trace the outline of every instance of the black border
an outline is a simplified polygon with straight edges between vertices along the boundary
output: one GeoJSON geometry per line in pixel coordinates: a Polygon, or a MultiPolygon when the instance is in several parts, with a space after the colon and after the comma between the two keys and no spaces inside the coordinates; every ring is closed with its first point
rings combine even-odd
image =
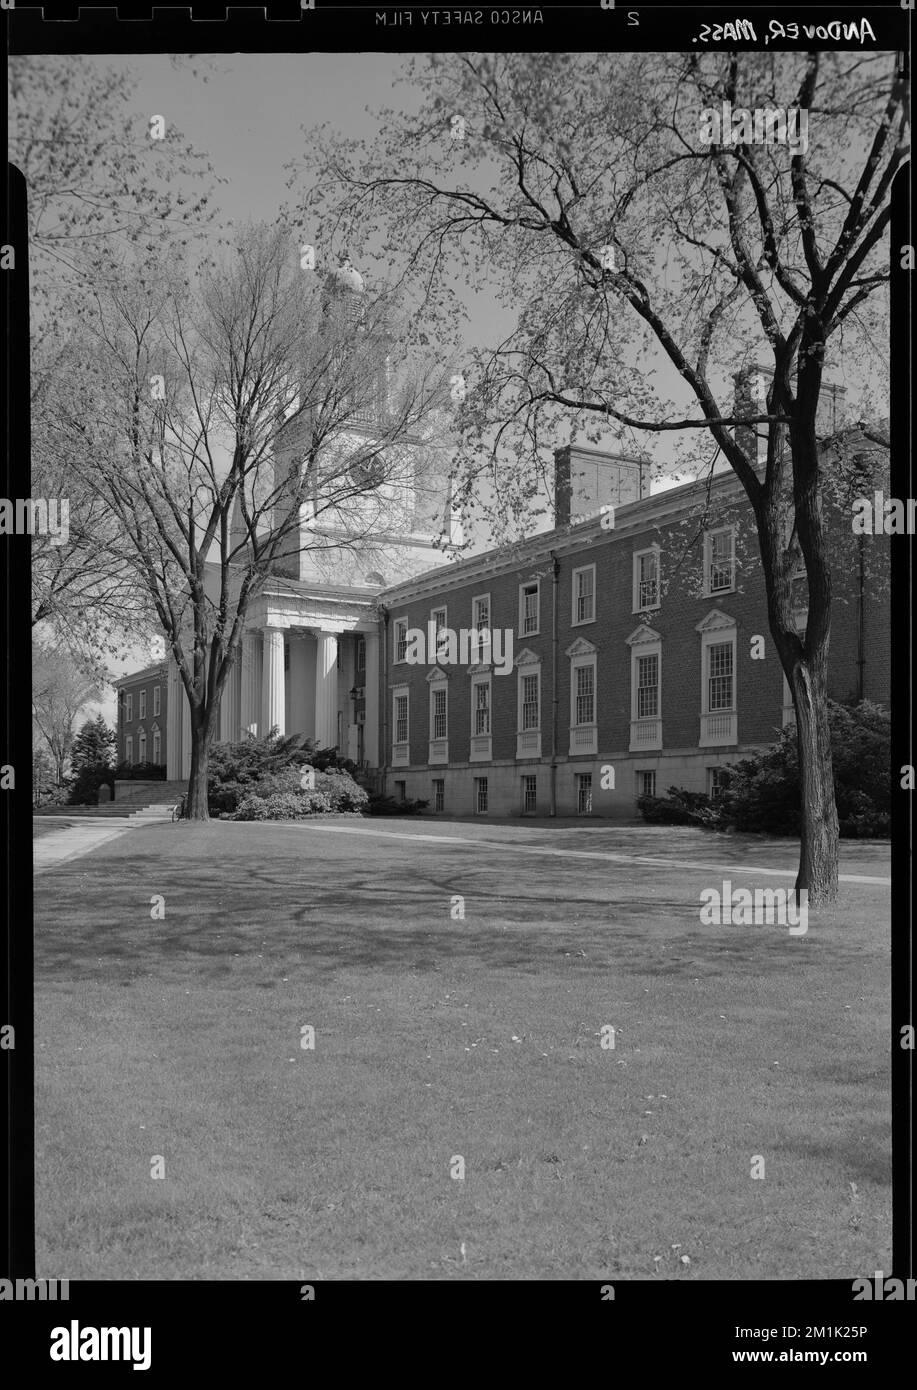
{"type": "MultiPolygon", "coordinates": [[[[730,1366],[735,1322],[753,1326],[860,1325],[871,1329],[865,1341],[813,1342],[809,1346],[869,1350],[869,1372],[895,1367],[907,1306],[852,1300],[851,1281],[746,1281],[691,1282],[616,1281],[612,1303],[596,1282],[450,1283],[445,1294],[438,1283],[316,1283],[315,1302],[304,1302],[298,1283],[73,1282],[68,1304],[13,1303],[6,1347],[45,1367],[50,1329],[59,1322],[152,1324],[157,1337],[153,1367],[158,1376],[194,1367],[242,1371],[241,1353],[247,1346],[267,1356],[269,1365],[289,1361],[305,1375],[316,1374],[311,1339],[330,1309],[364,1318],[372,1301],[381,1312],[402,1311],[403,1322],[389,1324],[391,1352],[380,1344],[377,1357],[391,1366],[417,1325],[405,1312],[510,1309],[522,1298],[528,1310],[545,1312],[544,1332],[575,1365],[581,1323],[566,1320],[573,1310],[605,1301],[604,1333],[609,1374],[620,1373],[620,1352],[640,1357],[650,1374],[664,1366],[730,1366]]],[[[5,11],[9,53],[281,52],[461,50],[688,50],[703,26],[747,16],[761,31],[769,19],[802,25],[869,19],[879,49],[909,52],[910,14],[899,6],[709,7],[565,5],[472,5],[472,11],[541,9],[543,25],[382,26],[374,18],[384,10],[462,10],[464,5],[321,5],[311,11],[290,3],[243,9],[216,6],[87,8],[65,5],[5,11]]],[[[891,1069],[893,1078],[894,1271],[899,1278],[913,1277],[913,1055],[899,1046],[899,1030],[912,1020],[911,794],[900,789],[900,768],[913,763],[911,647],[902,634],[912,630],[913,537],[900,537],[891,546],[893,726],[893,920],[891,1069]]],[[[6,921],[7,1017],[16,1027],[16,1050],[3,1053],[11,1165],[2,1217],[7,1277],[28,1277],[34,1272],[32,888],[30,870],[30,787],[21,777],[14,793],[0,793],[3,881],[0,894],[6,921]]],[[[16,246],[16,274],[2,275],[7,336],[5,496],[28,496],[28,272],[25,239],[24,180],[15,170],[8,179],[5,242],[16,246]]],[[[892,495],[913,496],[911,365],[912,275],[900,265],[899,249],[910,241],[910,168],[895,179],[891,240],[892,495]]],[[[2,563],[0,722],[0,763],[12,761],[29,724],[29,537],[6,537],[2,563]]],[[[459,1323],[452,1327],[478,1354],[466,1373],[482,1372],[477,1324],[459,1323]]],[[[129,1372],[130,1366],[69,1365],[63,1374],[129,1372]]],[[[519,1322],[504,1326],[519,1370],[519,1322]]],[[[340,1371],[352,1368],[350,1341],[337,1345],[340,1371]]],[[[849,43],[816,42],[806,46],[849,48],[849,43]]],[[[804,44],[785,42],[771,47],[800,50],[804,44]]],[[[438,1357],[426,1363],[438,1375],[438,1357]]]]}

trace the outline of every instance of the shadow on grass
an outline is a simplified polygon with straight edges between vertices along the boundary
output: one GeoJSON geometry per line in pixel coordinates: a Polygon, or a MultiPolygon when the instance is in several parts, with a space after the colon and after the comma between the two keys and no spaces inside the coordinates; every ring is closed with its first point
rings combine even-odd
{"type": "MultiPolygon", "coordinates": [[[[650,870],[528,857],[515,861],[504,846],[455,847],[360,841],[358,859],[346,837],[323,836],[319,847],[292,831],[282,839],[263,829],[241,838],[238,828],[214,824],[199,828],[159,827],[111,842],[104,850],[43,875],[36,885],[36,973],[46,979],[110,978],[121,983],[183,961],[205,967],[203,978],[228,978],[247,960],[280,979],[293,963],[325,975],[356,967],[426,972],[463,965],[539,973],[547,967],[690,979],[797,968],[814,950],[810,938],[790,938],[784,927],[698,929],[698,898],[682,875],[683,897],[670,895],[671,882],[650,870]],[[464,919],[451,916],[455,896],[464,897],[464,919]],[[165,918],[153,917],[156,894],[165,899],[165,918]]],[[[844,958],[857,948],[835,940],[831,952],[844,958]]]]}

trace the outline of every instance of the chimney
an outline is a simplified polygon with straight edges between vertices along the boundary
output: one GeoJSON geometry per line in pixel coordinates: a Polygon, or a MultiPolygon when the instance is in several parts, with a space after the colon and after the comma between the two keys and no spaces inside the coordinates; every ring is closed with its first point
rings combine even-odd
{"type": "Polygon", "coordinates": [[[592,447],[570,444],[555,450],[554,526],[559,527],[584,521],[599,514],[604,505],[618,507],[640,499],[644,493],[643,476],[644,463],[640,460],[613,454],[592,447]]]}

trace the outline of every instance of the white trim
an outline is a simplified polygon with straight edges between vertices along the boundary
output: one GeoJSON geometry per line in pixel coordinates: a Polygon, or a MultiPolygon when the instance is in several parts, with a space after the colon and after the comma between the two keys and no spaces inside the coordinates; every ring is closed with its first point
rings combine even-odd
{"type": "MultiPolygon", "coordinates": [[[[476,631],[487,631],[489,639],[492,631],[492,615],[491,594],[489,590],[488,592],[471,595],[471,630],[476,631]],[[479,626],[476,613],[476,604],[486,600],[487,610],[487,623],[479,626]]],[[[475,647],[482,659],[476,665],[488,665],[492,658],[492,641],[489,640],[485,643],[476,643],[475,647]]]]}
{"type": "Polygon", "coordinates": [[[153,687],[153,718],[157,717],[161,715],[161,686],[158,684],[153,687]]]}
{"type": "Polygon", "coordinates": [[[663,745],[662,716],[662,641],[659,634],[648,628],[644,628],[642,637],[637,630],[627,641],[631,648],[631,711],[629,752],[661,751],[663,745]],[[651,716],[639,716],[638,666],[641,658],[657,657],[656,714],[651,716]]]}
{"type": "Polygon", "coordinates": [[[714,527],[704,532],[703,549],[703,578],[702,593],[705,598],[720,596],[724,594],[735,592],[737,563],[736,558],[736,549],[737,527],[736,522],[714,527]],[[731,582],[729,586],[713,589],[710,584],[710,571],[712,560],[712,540],[714,536],[722,534],[728,532],[731,536],[731,582]]]}
{"type": "Polygon", "coordinates": [[[393,665],[404,663],[406,658],[398,656],[399,639],[398,638],[398,629],[400,624],[404,624],[405,636],[410,630],[410,620],[409,615],[401,615],[392,619],[392,636],[393,640],[392,655],[392,659],[393,665]]]}
{"type": "Polygon", "coordinates": [[[655,611],[661,606],[661,548],[657,542],[649,546],[633,552],[632,561],[632,613],[655,611]],[[655,585],[656,595],[655,603],[640,604],[640,560],[647,555],[654,555],[656,563],[655,585]]]}
{"type": "Polygon", "coordinates": [[[598,699],[597,676],[597,653],[595,649],[571,655],[573,648],[581,644],[575,644],[566,652],[570,659],[570,701],[569,756],[597,755],[597,705],[598,699]],[[577,721],[577,679],[576,672],[581,669],[592,669],[592,719],[584,724],[577,721]]]}
{"type": "Polygon", "coordinates": [[[701,706],[699,747],[731,746],[737,744],[737,628],[734,620],[720,612],[718,622],[712,621],[714,614],[710,613],[696,628],[701,634],[701,706]],[[709,651],[713,646],[730,644],[732,648],[732,698],[730,708],[711,711],[709,707],[709,651]]]}
{"type": "Polygon", "coordinates": [[[598,649],[595,645],[583,637],[578,637],[565,651],[565,655],[570,658],[596,654],[598,649]]]}
{"type": "Polygon", "coordinates": [[[436,765],[448,763],[449,689],[444,673],[434,671],[431,675],[440,679],[429,679],[428,720],[428,763],[436,765]],[[444,732],[438,736],[435,731],[435,707],[436,697],[441,691],[444,696],[444,732]]]}
{"type": "MultiPolygon", "coordinates": [[[[541,661],[536,658],[522,661],[522,654],[517,662],[517,721],[516,758],[541,758],[541,730],[542,696],[541,661]],[[532,676],[537,677],[538,707],[538,722],[534,728],[523,729],[523,679],[532,676]]],[[[533,653],[528,653],[529,658],[533,657],[533,653]]]]}
{"type": "Polygon", "coordinates": [[[391,729],[392,741],[391,750],[393,767],[401,767],[410,765],[410,725],[411,711],[410,688],[407,684],[392,687],[392,724],[391,729]],[[398,740],[398,727],[397,704],[399,698],[403,698],[407,701],[405,721],[406,727],[406,738],[398,740]]]}
{"type": "Polygon", "coordinates": [[[531,579],[518,584],[518,590],[517,635],[521,637],[528,637],[540,634],[540,610],[541,606],[540,579],[531,579]],[[526,630],[524,624],[523,590],[534,587],[536,591],[536,628],[526,630]]]}
{"type": "Polygon", "coordinates": [[[472,677],[470,685],[470,711],[469,762],[492,762],[493,699],[492,678],[489,672],[478,674],[472,677]],[[477,733],[476,728],[476,720],[477,708],[475,691],[478,686],[485,686],[488,692],[487,703],[487,733],[477,733]]]}
{"type": "Polygon", "coordinates": [[[571,581],[572,585],[571,626],[576,627],[590,624],[596,621],[597,604],[596,581],[596,567],[595,562],[573,568],[571,581]],[[591,601],[591,616],[583,618],[577,618],[578,604],[580,596],[577,591],[577,576],[591,571],[592,578],[591,601]]]}

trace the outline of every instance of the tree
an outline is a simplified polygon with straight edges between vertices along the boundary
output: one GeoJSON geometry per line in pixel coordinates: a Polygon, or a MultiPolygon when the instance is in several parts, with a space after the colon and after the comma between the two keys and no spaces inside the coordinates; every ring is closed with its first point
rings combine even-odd
{"type": "Polygon", "coordinates": [[[210,225],[209,192],[213,172],[207,160],[191,148],[169,121],[161,131],[130,111],[133,81],[130,70],[100,69],[94,59],[42,55],[12,57],[9,63],[9,157],[24,173],[28,185],[31,321],[32,496],[68,509],[58,535],[34,534],[32,545],[32,622],[72,648],[79,646],[83,663],[101,676],[105,656],[148,626],[151,616],[115,543],[112,519],[79,477],[77,454],[87,446],[85,432],[59,429],[62,415],[72,419],[90,402],[93,384],[86,371],[84,314],[89,291],[128,251],[137,263],[158,255],[164,233],[175,245],[190,243],[210,225]]]}
{"type": "Polygon", "coordinates": [[[413,481],[417,432],[432,420],[446,388],[440,375],[416,368],[403,353],[400,378],[380,404],[378,383],[397,347],[397,319],[385,293],[348,299],[336,275],[320,275],[300,261],[300,247],[287,227],[253,226],[242,233],[222,264],[189,277],[165,256],[156,274],[113,276],[95,297],[94,342],[86,346],[99,381],[91,412],[62,418],[62,428],[81,427],[90,438],[80,476],[118,524],[118,547],[156,613],[190,705],[192,749],[188,804],[191,819],[208,819],[207,762],[223,691],[239,651],[246,614],[270,573],[287,571],[303,548],[327,558],[354,545],[370,552],[398,509],[397,490],[413,481]]]}
{"type": "Polygon", "coordinates": [[[113,754],[117,741],[117,733],[108,726],[103,716],[99,714],[94,719],[85,721],[73,742],[70,754],[72,775],[79,776],[82,772],[112,767],[113,754]]]}
{"type": "Polygon", "coordinates": [[[81,709],[91,700],[98,698],[98,689],[86,676],[81,666],[66,649],[36,644],[33,649],[32,672],[32,704],[34,725],[47,747],[53,761],[57,786],[63,783],[66,765],[74,741],[74,722],[81,709]]]}
{"type": "Polygon", "coordinates": [[[851,380],[881,359],[876,297],[888,280],[887,234],[892,181],[906,159],[906,89],[892,54],[693,54],[683,55],[433,55],[413,70],[424,101],[416,117],[384,112],[377,144],[367,153],[332,137],[311,137],[306,161],[328,225],[351,237],[360,226],[385,228],[384,254],[403,267],[403,278],[428,288],[428,325],[440,323],[456,298],[448,275],[469,269],[518,309],[516,327],[501,344],[474,355],[463,419],[460,494],[496,478],[490,514],[497,522],[525,518],[542,489],[545,450],[562,418],[599,435],[682,437],[695,451],[705,438],[739,478],[751,506],[767,592],[768,622],[795,705],[803,789],[798,884],[813,905],[836,896],[838,835],[826,710],[832,583],[820,507],[825,472],[819,442],[824,371],[838,366],[851,380]],[[803,638],[795,631],[793,578],[801,550],[808,587],[808,624],[803,638]],[[758,112],[771,122],[783,112],[784,140],[755,140],[758,112]],[[749,113],[753,124],[727,124],[724,105],[749,113]],[[746,388],[746,367],[763,380],[759,397],[746,388]],[[448,138],[454,112],[462,114],[462,140],[448,138]]]}

